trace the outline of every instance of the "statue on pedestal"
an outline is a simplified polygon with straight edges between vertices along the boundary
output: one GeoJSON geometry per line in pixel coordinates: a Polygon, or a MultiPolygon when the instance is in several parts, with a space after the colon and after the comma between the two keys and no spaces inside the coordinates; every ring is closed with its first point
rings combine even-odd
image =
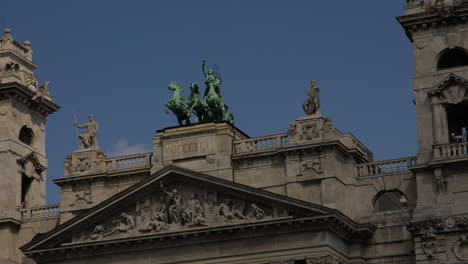
{"type": "Polygon", "coordinates": [[[88,130],[79,135],[78,137],[80,142],[80,149],[89,149],[87,148],[99,149],[98,144],[98,140],[96,134],[98,130],[98,123],[94,121],[94,117],[91,113],[89,116],[89,122],[82,125],[80,125],[75,122],[75,127],[80,128],[78,129],[85,128],[88,130]]]}
{"type": "Polygon", "coordinates": [[[311,81],[311,86],[308,90],[307,94],[309,95],[309,98],[304,102],[302,106],[304,111],[307,115],[315,115],[315,114],[319,115],[321,114],[320,103],[320,88],[316,86],[316,82],[315,81],[311,81]]]}

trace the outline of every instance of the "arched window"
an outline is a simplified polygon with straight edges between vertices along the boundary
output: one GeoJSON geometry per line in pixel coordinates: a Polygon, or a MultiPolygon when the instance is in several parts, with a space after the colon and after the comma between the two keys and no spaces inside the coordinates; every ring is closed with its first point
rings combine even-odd
{"type": "Polygon", "coordinates": [[[458,48],[454,48],[450,49],[446,49],[443,51],[441,53],[438,60],[437,66],[438,70],[443,69],[455,67],[468,66],[468,54],[464,49],[458,48]]]}
{"type": "Polygon", "coordinates": [[[27,127],[28,126],[23,126],[20,131],[19,136],[19,140],[24,143],[31,146],[34,144],[34,135],[32,129],[27,127]]]}
{"type": "Polygon", "coordinates": [[[378,193],[374,199],[373,207],[373,211],[376,212],[380,212],[400,210],[405,209],[407,206],[407,199],[405,195],[401,192],[397,190],[393,190],[391,191],[383,191],[378,193]]]}

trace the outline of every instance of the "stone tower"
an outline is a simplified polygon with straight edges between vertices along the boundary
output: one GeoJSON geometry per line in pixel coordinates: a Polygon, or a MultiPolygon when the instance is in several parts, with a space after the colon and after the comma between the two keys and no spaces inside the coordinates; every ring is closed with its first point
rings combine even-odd
{"type": "Polygon", "coordinates": [[[16,249],[8,249],[14,246],[16,237],[22,216],[21,209],[45,205],[46,200],[46,171],[48,162],[45,150],[45,128],[47,116],[60,108],[51,101],[51,97],[48,91],[48,82],[39,86],[34,70],[38,67],[32,62],[32,51],[28,40],[22,44],[14,39],[9,28],[0,39],[0,175],[1,179],[0,184],[0,230],[2,258],[8,256],[9,259],[14,259],[13,255],[16,249]]]}
{"type": "MultiPolygon", "coordinates": [[[[413,224],[408,230],[413,231],[415,248],[422,248],[425,254],[416,254],[416,262],[426,262],[438,258],[439,262],[468,261],[466,256],[449,259],[453,256],[445,251],[450,247],[437,247],[443,243],[451,243],[460,239],[463,227],[460,221],[468,212],[468,143],[467,139],[468,119],[468,0],[429,0],[423,1],[407,0],[406,15],[397,18],[414,46],[415,72],[413,83],[417,116],[419,149],[416,166],[411,169],[416,176],[417,192],[417,205],[413,212],[413,224]]],[[[450,249],[457,255],[458,246],[454,246],[450,249]]]]}

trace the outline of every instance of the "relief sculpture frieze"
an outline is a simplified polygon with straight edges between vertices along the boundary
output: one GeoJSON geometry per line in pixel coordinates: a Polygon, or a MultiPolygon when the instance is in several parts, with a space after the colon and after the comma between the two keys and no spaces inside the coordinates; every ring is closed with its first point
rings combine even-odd
{"type": "Polygon", "coordinates": [[[202,188],[198,188],[191,186],[175,186],[167,187],[161,183],[153,192],[142,198],[127,208],[123,208],[121,212],[97,224],[91,229],[85,231],[73,241],[78,243],[83,241],[107,239],[114,239],[118,237],[128,237],[156,233],[180,231],[198,228],[205,228],[273,219],[273,209],[253,201],[247,201],[234,196],[202,188]]]}

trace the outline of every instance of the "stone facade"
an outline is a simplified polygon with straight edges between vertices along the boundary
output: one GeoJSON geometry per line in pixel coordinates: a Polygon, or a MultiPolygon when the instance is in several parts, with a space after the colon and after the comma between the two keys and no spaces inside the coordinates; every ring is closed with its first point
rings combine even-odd
{"type": "Polygon", "coordinates": [[[153,152],[108,159],[97,145],[97,123],[92,132],[92,143],[82,142],[81,148],[69,155],[64,165],[64,177],[54,181],[61,189],[61,205],[44,206],[47,159],[45,155],[44,132],[46,116],[58,109],[47,90],[48,83],[39,86],[33,72],[32,53],[29,42],[18,44],[8,30],[1,39],[0,52],[0,175],[5,176],[2,181],[0,231],[0,263],[257,263],[325,264],[352,263],[468,263],[468,131],[468,30],[468,0],[407,0],[406,14],[397,18],[414,45],[416,66],[414,85],[419,143],[418,156],[375,162],[371,151],[352,135],[335,129],[330,118],[323,117],[320,110],[319,89],[313,81],[303,106],[306,115],[292,122],[283,134],[254,138],[225,122],[213,122],[166,128],[158,131],[153,141],[153,152]]]}

